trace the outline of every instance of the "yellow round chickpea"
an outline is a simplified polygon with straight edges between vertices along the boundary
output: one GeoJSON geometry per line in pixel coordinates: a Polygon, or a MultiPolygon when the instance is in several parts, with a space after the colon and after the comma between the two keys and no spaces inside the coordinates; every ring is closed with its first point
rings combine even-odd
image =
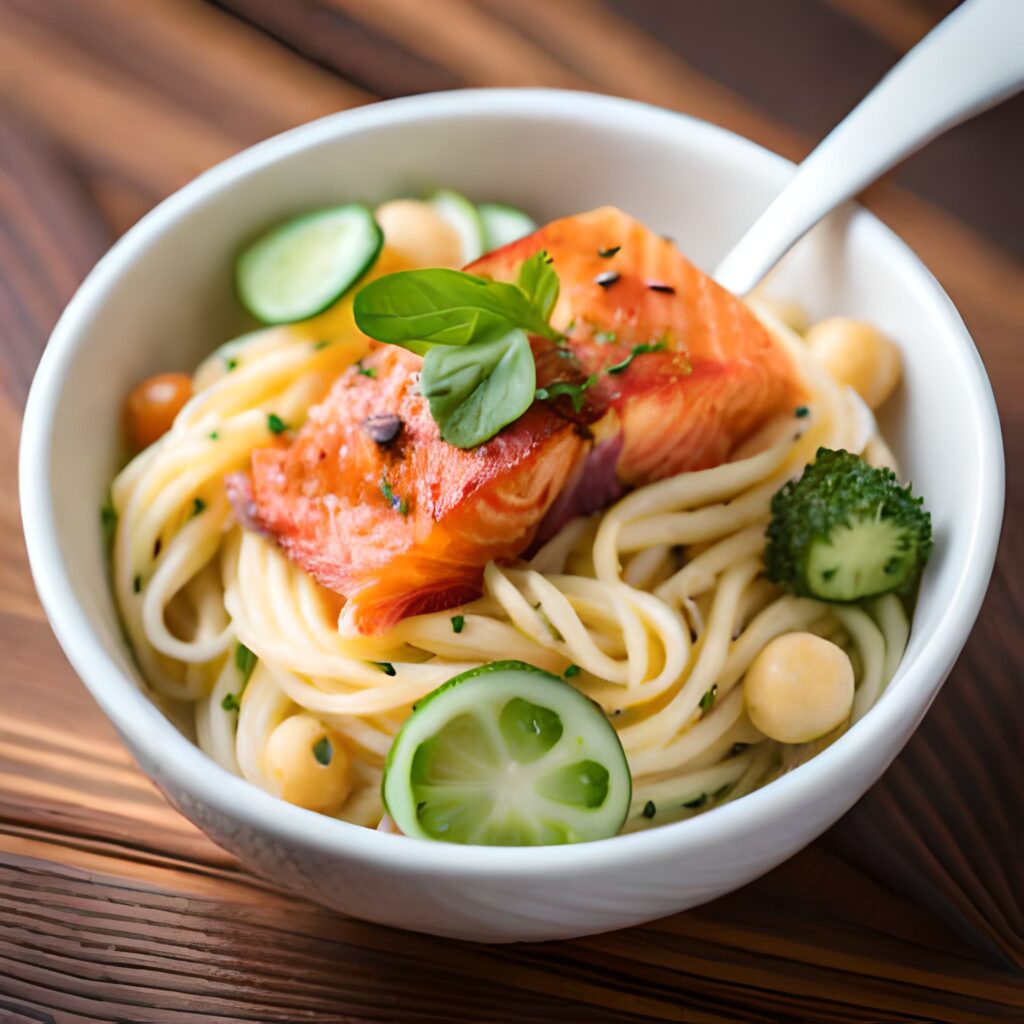
{"type": "Polygon", "coordinates": [[[827,373],[838,383],[852,387],[871,409],[875,409],[886,400],[898,384],[901,374],[901,360],[899,348],[873,326],[865,322],[849,318],[835,317],[815,323],[807,332],[805,338],[812,355],[827,373]]]}
{"type": "Polygon", "coordinates": [[[298,713],[283,720],[270,734],[264,753],[264,768],[276,786],[279,796],[289,802],[310,810],[331,813],[339,810],[350,792],[351,786],[348,755],[342,743],[322,721],[307,713],[298,713]]]}
{"type": "Polygon", "coordinates": [[[385,245],[414,267],[459,267],[461,263],[461,247],[459,238],[455,230],[430,204],[418,200],[400,199],[381,204],[374,214],[384,234],[385,245]]]}
{"type": "Polygon", "coordinates": [[[811,633],[797,632],[779,636],[765,646],[748,669],[743,684],[744,699],[751,722],[769,738],[788,744],[805,743],[823,736],[837,727],[850,715],[854,697],[854,672],[849,656],[836,645],[811,633]]]}

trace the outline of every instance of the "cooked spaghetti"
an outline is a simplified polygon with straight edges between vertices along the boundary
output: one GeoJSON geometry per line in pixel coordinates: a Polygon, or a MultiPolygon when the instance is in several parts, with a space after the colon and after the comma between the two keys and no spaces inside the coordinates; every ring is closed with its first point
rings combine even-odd
{"type": "Polygon", "coordinates": [[[872,465],[896,466],[870,410],[853,389],[835,381],[803,340],[763,305],[750,306],[802,374],[807,404],[770,419],[720,466],[682,473],[638,487],[602,511],[572,519],[529,557],[486,564],[481,598],[454,608],[407,617],[379,633],[358,633],[344,622],[345,600],[288,558],[273,538],[241,521],[224,480],[248,469],[253,451],[271,443],[281,427],[301,425],[343,371],[367,355],[371,343],[353,323],[351,298],[344,298],[325,314],[298,323],[263,329],[224,346],[199,366],[192,380],[192,394],[167,432],[134,458],[112,483],[112,504],[117,517],[112,560],[115,593],[130,644],[151,690],[217,764],[271,793],[359,825],[377,827],[382,821],[381,780],[386,757],[413,704],[454,676],[481,664],[512,658],[560,675],[602,707],[621,739],[634,785],[626,831],[686,818],[738,798],[802,762],[838,737],[869,710],[897,671],[910,626],[902,600],[891,592],[862,604],[833,604],[787,592],[764,576],[765,533],[773,496],[824,448],[860,454],[872,465]],[[782,743],[765,735],[752,721],[743,694],[743,679],[759,654],[778,636],[800,633],[828,639],[848,655],[856,676],[852,709],[834,729],[807,742],[782,743]],[[319,734],[331,737],[335,774],[284,769],[290,743],[306,745],[319,734]]]}

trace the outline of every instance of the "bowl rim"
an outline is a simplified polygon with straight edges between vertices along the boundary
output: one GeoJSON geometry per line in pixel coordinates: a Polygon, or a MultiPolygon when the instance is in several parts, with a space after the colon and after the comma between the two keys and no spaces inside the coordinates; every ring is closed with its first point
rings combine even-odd
{"type": "Polygon", "coordinates": [[[21,514],[33,578],[49,622],[73,668],[128,744],[148,750],[155,774],[171,789],[194,796],[219,814],[258,831],[323,853],[372,862],[384,869],[438,876],[568,876],[583,870],[621,868],[743,838],[829,795],[828,779],[852,770],[858,761],[873,763],[872,780],[882,773],[927,710],[965,642],[981,606],[994,563],[1003,510],[1004,471],[1000,425],[991,387],[980,357],[955,307],[931,273],[902,240],[864,209],[857,207],[850,224],[873,235],[871,244],[892,250],[906,266],[905,285],[944,318],[961,342],[956,351],[974,430],[972,441],[981,483],[961,521],[971,532],[954,585],[931,638],[914,661],[900,666],[901,683],[851,730],[809,762],[740,800],[693,819],[585,844],[537,847],[469,847],[389,835],[292,806],[221,768],[178,730],[104,650],[73,590],[58,545],[49,470],[56,408],[80,339],[79,322],[88,322],[131,261],[184,213],[264,167],[330,140],[365,131],[392,131],[414,120],[486,115],[496,119],[529,116],[586,123],[608,131],[623,120],[655,130],[687,132],[697,145],[725,152],[752,165],[793,171],[795,164],[736,133],[685,114],[633,100],[561,89],[459,89],[390,100],[335,113],[269,138],[210,168],[151,210],[110,248],[81,284],[55,326],[35,374],[24,415],[19,460],[21,514]],[[887,751],[880,764],[871,760],[871,747],[887,751]],[[895,751],[880,738],[898,737],[895,751]]]}

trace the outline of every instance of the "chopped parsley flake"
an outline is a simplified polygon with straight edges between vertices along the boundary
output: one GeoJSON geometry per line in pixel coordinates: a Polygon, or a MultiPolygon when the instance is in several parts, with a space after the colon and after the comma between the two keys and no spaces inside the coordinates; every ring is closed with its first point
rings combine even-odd
{"type": "Polygon", "coordinates": [[[651,819],[656,815],[657,811],[655,803],[648,799],[641,813],[644,818],[651,819]]]}
{"type": "Polygon", "coordinates": [[[136,575],[133,580],[133,589],[136,594],[140,593],[142,589],[142,580],[140,575],[136,575]]]}
{"type": "Polygon", "coordinates": [[[616,341],[617,335],[615,331],[599,331],[594,333],[594,340],[601,344],[611,344],[616,341]]]}
{"type": "Polygon", "coordinates": [[[665,346],[661,341],[656,343],[640,344],[634,346],[628,356],[620,362],[607,368],[605,372],[609,374],[618,374],[625,371],[637,356],[644,354],[663,350],[665,346]]]}
{"type": "Polygon", "coordinates": [[[698,808],[704,806],[708,801],[708,796],[705,792],[694,799],[682,804],[683,808],[698,808]]]}
{"type": "Polygon", "coordinates": [[[566,381],[557,381],[537,390],[535,396],[539,400],[549,400],[564,395],[570,398],[575,412],[580,412],[583,405],[585,391],[591,387],[597,380],[597,375],[592,375],[581,383],[566,381]]]}
{"type": "Polygon", "coordinates": [[[392,677],[396,675],[396,670],[391,662],[372,662],[372,664],[376,665],[384,674],[392,677]]]}
{"type": "Polygon", "coordinates": [[[287,424],[275,413],[269,413],[267,420],[267,424],[268,428],[273,434],[278,435],[284,432],[287,428],[287,424]]]}
{"type": "Polygon", "coordinates": [[[333,747],[328,737],[324,736],[319,739],[312,747],[313,756],[320,765],[327,766],[331,763],[333,756],[333,747]]]}
{"type": "Polygon", "coordinates": [[[228,357],[224,359],[224,363],[225,367],[228,372],[235,370],[239,364],[238,359],[232,357],[228,357]]]}
{"type": "Polygon", "coordinates": [[[257,656],[242,643],[238,642],[235,648],[234,660],[241,679],[240,685],[237,695],[231,691],[222,699],[221,704],[222,709],[228,712],[240,710],[241,705],[240,701],[258,660],[257,656]]]}
{"type": "Polygon", "coordinates": [[[390,506],[396,511],[404,516],[408,514],[409,508],[407,500],[396,495],[386,477],[382,476],[379,486],[381,493],[390,506]]]}
{"type": "Polygon", "coordinates": [[[373,379],[377,378],[377,372],[375,368],[371,367],[364,367],[361,360],[355,364],[358,374],[373,379]]]}
{"type": "Polygon", "coordinates": [[[209,439],[215,441],[219,439],[219,432],[215,430],[209,433],[208,436],[209,439]]]}
{"type": "Polygon", "coordinates": [[[615,246],[611,247],[598,249],[598,255],[602,258],[610,258],[617,254],[621,250],[621,246],[615,246]]]}
{"type": "Polygon", "coordinates": [[[316,341],[313,345],[313,350],[318,351],[323,349],[327,347],[332,343],[330,339],[323,339],[316,341]]]}
{"type": "Polygon", "coordinates": [[[451,622],[453,631],[456,635],[462,633],[465,625],[465,616],[460,614],[451,617],[451,622]]]}
{"type": "Polygon", "coordinates": [[[577,675],[580,671],[580,667],[575,664],[571,664],[563,671],[563,678],[571,678],[577,675]]]}
{"type": "Polygon", "coordinates": [[[810,412],[809,407],[801,405],[795,409],[795,416],[798,418],[803,418],[808,416],[810,412]]]}
{"type": "Polygon", "coordinates": [[[199,497],[195,497],[192,504],[191,517],[197,516],[205,510],[207,506],[205,501],[199,497]]]}
{"type": "Polygon", "coordinates": [[[717,697],[718,685],[714,684],[709,690],[704,693],[700,700],[699,705],[701,711],[705,714],[713,707],[717,697]]]}
{"type": "Polygon", "coordinates": [[[237,642],[235,650],[235,664],[241,676],[243,690],[248,682],[255,668],[258,659],[254,652],[240,642],[237,642]]]}

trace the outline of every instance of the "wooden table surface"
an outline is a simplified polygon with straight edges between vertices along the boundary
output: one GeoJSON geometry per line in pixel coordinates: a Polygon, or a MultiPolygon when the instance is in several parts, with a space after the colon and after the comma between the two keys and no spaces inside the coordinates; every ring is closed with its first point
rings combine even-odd
{"type": "Polygon", "coordinates": [[[227,0],[1,0],[0,10],[0,537],[0,1021],[63,1021],[978,1021],[1022,1019],[1021,824],[1022,515],[1024,511],[1024,286],[1019,188],[1024,142],[1020,99],[951,134],[866,195],[866,203],[915,248],[958,304],[986,360],[1003,416],[1008,466],[1008,509],[1000,557],[984,611],[964,654],[919,732],[879,784],[822,839],[762,879],[707,906],[631,931],[557,944],[486,948],[393,931],[322,911],[257,879],[170,809],[137,768],[58,650],[34,594],[22,546],[15,483],[19,418],[35,364],[60,309],[103,250],[151,206],[203,169],[254,141],[314,117],[381,97],[468,85],[561,85],[638,97],[707,118],[796,158],[952,5],[948,0],[227,0]]]}

